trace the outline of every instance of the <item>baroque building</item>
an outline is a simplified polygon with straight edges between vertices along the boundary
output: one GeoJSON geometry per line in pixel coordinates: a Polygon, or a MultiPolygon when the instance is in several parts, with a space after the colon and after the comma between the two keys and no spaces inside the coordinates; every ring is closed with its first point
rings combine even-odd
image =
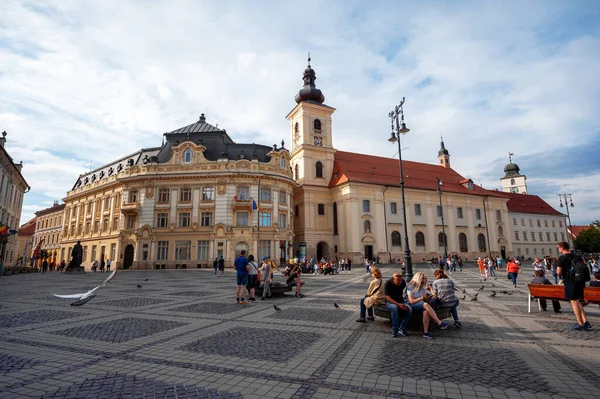
{"type": "MultiPolygon", "coordinates": [[[[40,249],[47,251],[48,255],[47,260],[49,264],[53,263],[58,264],[61,258],[61,249],[60,242],[63,229],[63,221],[65,204],[58,204],[58,201],[55,201],[52,207],[35,212],[36,217],[35,232],[33,238],[33,244],[28,255],[32,256],[37,245],[41,242],[40,249]]],[[[37,262],[41,266],[42,259],[38,257],[37,262]]]]}
{"type": "Polygon", "coordinates": [[[36,217],[34,217],[20,227],[17,233],[17,260],[21,260],[15,265],[22,266],[28,266],[29,264],[30,256],[32,253],[33,237],[35,232],[36,226],[36,217]]]}
{"type": "MultiPolygon", "coordinates": [[[[349,257],[355,262],[377,256],[385,261],[403,258],[404,247],[402,206],[399,164],[396,159],[339,151],[334,147],[333,108],[324,103],[324,94],[315,86],[316,74],[309,63],[303,74],[304,86],[295,97],[296,105],[287,116],[292,142],[292,166],[297,187],[294,193],[295,219],[295,254],[299,257],[349,257]]],[[[405,177],[406,208],[409,245],[415,261],[428,260],[443,253],[446,242],[448,253],[457,253],[466,260],[492,253],[507,256],[512,253],[511,243],[506,234],[508,220],[507,198],[500,192],[483,189],[450,168],[450,153],[442,140],[437,165],[402,160],[405,177]],[[443,182],[441,200],[438,191],[438,178],[443,182]],[[445,240],[442,226],[442,215],[444,219],[445,240]]]]}
{"type": "MultiPolygon", "coordinates": [[[[0,227],[3,227],[4,231],[16,230],[19,226],[24,194],[28,192],[30,188],[21,173],[23,163],[15,164],[5,148],[7,132],[3,131],[0,140],[0,227]]],[[[16,234],[7,234],[5,233],[0,235],[0,257],[6,265],[13,265],[20,256],[17,250],[17,238],[16,234]]]]}
{"type": "Polygon", "coordinates": [[[69,260],[72,247],[79,240],[83,248],[83,266],[89,269],[94,260],[101,262],[110,259],[117,268],[193,268],[211,266],[214,259],[223,256],[227,265],[232,265],[236,255],[243,249],[257,257],[269,256],[284,259],[290,256],[294,239],[292,196],[296,184],[292,178],[289,153],[282,142],[280,147],[255,144],[243,144],[234,142],[225,130],[208,124],[203,113],[197,122],[164,134],[163,144],[158,147],[145,148],[80,176],[65,199],[65,215],[61,245],[61,259],[69,260]]]}

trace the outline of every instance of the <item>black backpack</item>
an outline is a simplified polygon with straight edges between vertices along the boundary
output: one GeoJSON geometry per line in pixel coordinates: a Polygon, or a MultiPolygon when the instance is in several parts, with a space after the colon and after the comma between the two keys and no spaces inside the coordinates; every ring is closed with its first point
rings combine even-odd
{"type": "Polygon", "coordinates": [[[571,267],[569,275],[571,281],[580,282],[586,282],[591,280],[589,268],[585,263],[581,257],[575,256],[571,262],[571,267]]]}

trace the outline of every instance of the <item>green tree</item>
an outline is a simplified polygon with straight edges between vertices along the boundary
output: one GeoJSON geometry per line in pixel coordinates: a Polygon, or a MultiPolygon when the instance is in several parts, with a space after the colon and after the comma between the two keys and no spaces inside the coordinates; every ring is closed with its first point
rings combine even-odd
{"type": "Polygon", "coordinates": [[[592,252],[596,253],[600,252],[600,228],[592,227],[589,228],[580,232],[575,241],[575,246],[577,249],[588,253],[592,252]]]}

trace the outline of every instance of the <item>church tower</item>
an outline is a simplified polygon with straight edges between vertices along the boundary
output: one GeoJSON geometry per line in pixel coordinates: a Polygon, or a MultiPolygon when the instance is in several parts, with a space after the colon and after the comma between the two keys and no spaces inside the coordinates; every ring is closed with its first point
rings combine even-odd
{"type": "Polygon", "coordinates": [[[527,194],[526,176],[519,173],[520,169],[517,164],[512,163],[512,159],[513,153],[509,153],[509,163],[504,167],[505,176],[501,178],[502,190],[504,192],[527,194]]]}
{"type": "Polygon", "coordinates": [[[292,148],[291,153],[294,178],[299,184],[307,184],[328,187],[333,168],[335,150],[332,141],[332,115],[335,109],[324,104],[324,95],[315,85],[316,75],[310,64],[311,59],[309,55],[308,65],[304,72],[303,77],[304,86],[295,96],[296,105],[286,117],[290,123],[290,128],[292,148]]]}
{"type": "Polygon", "coordinates": [[[441,148],[438,152],[438,157],[439,165],[440,165],[446,168],[450,168],[450,155],[448,151],[445,147],[443,140],[443,136],[441,139],[441,148]]]}

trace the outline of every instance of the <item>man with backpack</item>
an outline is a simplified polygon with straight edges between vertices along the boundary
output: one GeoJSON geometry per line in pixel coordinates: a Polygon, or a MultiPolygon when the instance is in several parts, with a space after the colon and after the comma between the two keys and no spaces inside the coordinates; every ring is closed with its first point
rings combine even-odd
{"type": "Polygon", "coordinates": [[[558,251],[562,254],[558,259],[557,275],[563,278],[564,286],[564,295],[565,299],[570,301],[577,321],[577,323],[571,326],[570,330],[581,331],[593,328],[588,321],[581,301],[584,299],[584,290],[586,282],[590,280],[590,275],[588,267],[580,257],[570,252],[569,244],[566,242],[559,242],[557,245],[558,251]]]}

